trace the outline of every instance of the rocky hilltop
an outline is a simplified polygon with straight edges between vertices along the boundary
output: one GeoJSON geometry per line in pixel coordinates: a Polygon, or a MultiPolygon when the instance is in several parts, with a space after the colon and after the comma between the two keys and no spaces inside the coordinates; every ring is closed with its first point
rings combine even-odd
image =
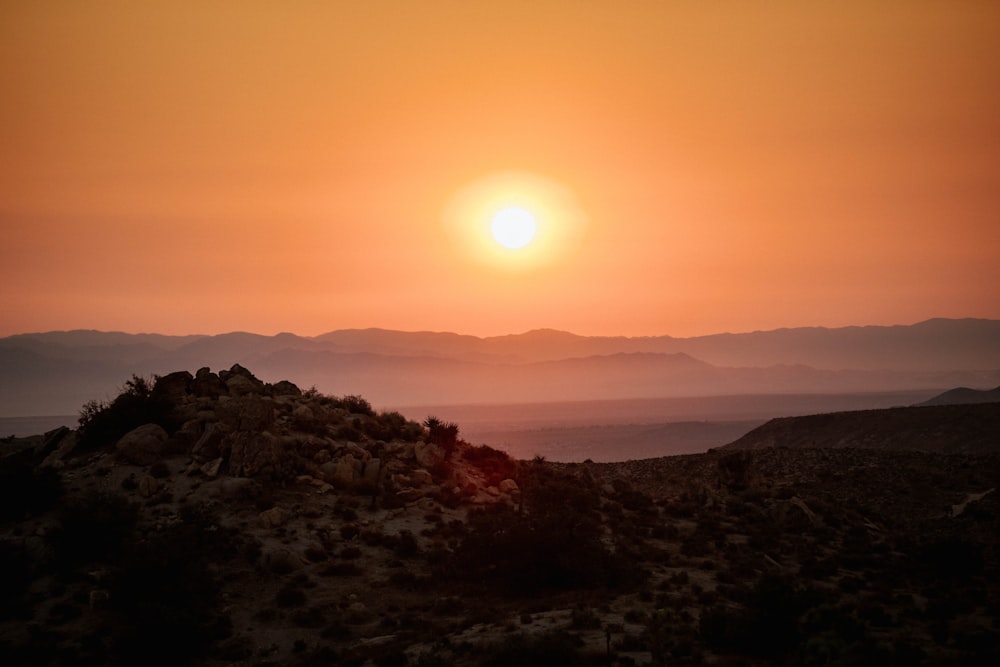
{"type": "MultiPolygon", "coordinates": [[[[78,427],[5,443],[0,470],[0,662],[13,665],[413,665],[890,664],[993,664],[1000,655],[1000,562],[1000,456],[993,452],[774,447],[608,464],[515,461],[499,450],[462,441],[458,425],[430,416],[421,424],[374,408],[360,396],[331,397],[287,382],[265,383],[240,365],[223,371],[177,372],[149,380],[134,376],[115,399],[85,404],[78,427]]],[[[806,435],[788,426],[775,444],[801,441],[806,435]]],[[[796,422],[824,442],[824,424],[796,422]]]]}

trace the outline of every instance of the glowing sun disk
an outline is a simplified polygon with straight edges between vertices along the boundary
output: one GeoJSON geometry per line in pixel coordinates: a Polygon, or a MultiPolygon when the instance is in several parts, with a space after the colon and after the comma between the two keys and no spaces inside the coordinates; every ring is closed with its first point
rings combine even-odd
{"type": "Polygon", "coordinates": [[[494,214],[491,220],[491,233],[493,237],[500,245],[512,249],[522,248],[528,244],[534,239],[537,227],[534,215],[528,210],[518,207],[507,207],[494,214]]]}

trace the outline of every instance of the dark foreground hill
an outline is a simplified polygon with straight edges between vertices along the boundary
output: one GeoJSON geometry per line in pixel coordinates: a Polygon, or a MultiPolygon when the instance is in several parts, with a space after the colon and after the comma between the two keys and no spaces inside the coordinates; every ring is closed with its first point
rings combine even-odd
{"type": "Polygon", "coordinates": [[[919,404],[924,406],[937,405],[956,405],[965,404],[996,403],[1000,402],[1000,386],[991,390],[978,390],[965,387],[959,387],[945,392],[919,404]]]}
{"type": "Polygon", "coordinates": [[[0,463],[0,656],[2,664],[109,665],[670,665],[995,664],[1000,655],[1000,494],[1000,456],[994,453],[768,448],[605,464],[513,461],[501,451],[464,444],[455,425],[431,417],[419,425],[393,413],[376,413],[363,398],[303,392],[289,382],[265,384],[241,367],[222,372],[174,373],[151,384],[134,378],[117,399],[87,405],[80,429],[12,443],[0,463]]]}
{"type": "Polygon", "coordinates": [[[1000,402],[974,405],[947,405],[844,412],[772,419],[722,449],[741,450],[775,447],[798,448],[860,448],[886,450],[917,450],[948,453],[1000,452],[1000,402]]]}

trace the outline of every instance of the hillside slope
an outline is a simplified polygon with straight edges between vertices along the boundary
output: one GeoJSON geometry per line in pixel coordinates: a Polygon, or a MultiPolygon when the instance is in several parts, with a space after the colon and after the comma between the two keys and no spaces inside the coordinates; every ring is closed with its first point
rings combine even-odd
{"type": "MultiPolygon", "coordinates": [[[[473,447],[459,439],[457,426],[428,418],[423,425],[373,410],[364,398],[303,392],[289,382],[263,383],[243,367],[225,372],[171,373],[151,385],[135,379],[111,402],[92,405],[81,431],[62,429],[0,451],[0,664],[253,666],[523,665],[802,664],[998,664],[1000,644],[995,622],[1000,596],[1000,455],[913,451],[765,448],[605,464],[516,461],[489,447],[473,447]]],[[[954,422],[955,413],[931,409],[898,413],[899,425],[920,414],[927,429],[954,422]]]]}
{"type": "Polygon", "coordinates": [[[892,408],[888,409],[845,412],[773,419],[722,448],[730,450],[748,450],[777,447],[790,448],[862,448],[889,451],[913,450],[949,453],[1000,452],[1000,403],[974,405],[954,405],[892,408]]]}

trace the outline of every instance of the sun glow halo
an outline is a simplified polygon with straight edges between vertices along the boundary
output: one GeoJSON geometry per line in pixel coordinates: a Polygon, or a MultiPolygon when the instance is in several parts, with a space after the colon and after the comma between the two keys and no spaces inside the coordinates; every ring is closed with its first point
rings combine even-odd
{"type": "Polygon", "coordinates": [[[533,270],[556,262],[576,247],[583,235],[586,225],[586,218],[574,195],[565,187],[549,179],[527,172],[501,172],[484,177],[462,188],[450,199],[443,213],[445,228],[457,254],[476,263],[505,271],[533,270]]]}

